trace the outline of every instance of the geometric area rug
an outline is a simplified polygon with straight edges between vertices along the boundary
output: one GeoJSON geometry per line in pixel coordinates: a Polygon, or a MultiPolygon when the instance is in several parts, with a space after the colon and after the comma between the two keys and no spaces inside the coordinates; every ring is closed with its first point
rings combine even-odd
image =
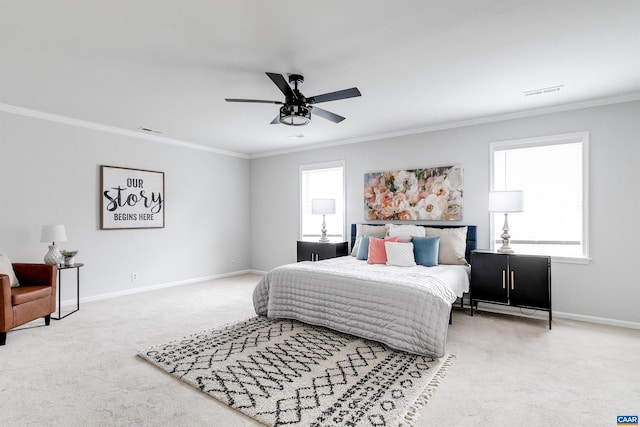
{"type": "Polygon", "coordinates": [[[286,319],[274,319],[258,316],[241,322],[191,335],[179,340],[149,348],[140,352],[138,356],[233,408],[269,426],[387,426],[412,425],[421,406],[426,404],[455,358],[452,354],[436,359],[395,350],[383,344],[324,328],[286,319]]]}

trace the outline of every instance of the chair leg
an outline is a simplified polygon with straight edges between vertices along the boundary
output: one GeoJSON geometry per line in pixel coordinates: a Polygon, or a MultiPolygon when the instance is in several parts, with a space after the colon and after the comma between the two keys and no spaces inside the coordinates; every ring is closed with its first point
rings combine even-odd
{"type": "Polygon", "coordinates": [[[45,324],[46,326],[50,325],[51,316],[50,314],[44,317],[45,321],[45,324]]]}
{"type": "Polygon", "coordinates": [[[0,332],[0,346],[2,346],[6,344],[6,338],[7,332],[0,332]]]}

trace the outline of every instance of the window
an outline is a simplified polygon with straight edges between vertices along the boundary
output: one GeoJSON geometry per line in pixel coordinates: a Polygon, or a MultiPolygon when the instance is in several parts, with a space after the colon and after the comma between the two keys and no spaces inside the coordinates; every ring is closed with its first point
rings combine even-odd
{"type": "MultiPolygon", "coordinates": [[[[495,142],[490,144],[491,158],[491,190],[522,190],[524,194],[524,211],[520,213],[511,213],[508,217],[512,248],[518,253],[549,255],[562,258],[588,258],[588,132],[511,141],[495,142]]],[[[491,246],[496,248],[499,241],[505,216],[500,213],[491,213],[491,246]]]]}
{"type": "Polygon", "coordinates": [[[335,214],[329,214],[325,215],[327,235],[331,242],[344,242],[346,233],[345,224],[345,210],[344,161],[300,166],[300,187],[301,191],[300,202],[300,240],[317,241],[321,238],[322,220],[322,215],[312,213],[312,199],[335,199],[335,214]]]}

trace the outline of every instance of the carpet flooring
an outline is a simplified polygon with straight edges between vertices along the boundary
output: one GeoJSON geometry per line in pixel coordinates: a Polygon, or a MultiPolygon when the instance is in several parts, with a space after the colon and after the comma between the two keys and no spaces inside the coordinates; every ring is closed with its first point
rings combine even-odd
{"type": "Polygon", "coordinates": [[[411,425],[417,410],[426,403],[446,373],[454,358],[451,354],[437,359],[394,350],[380,343],[287,319],[274,320],[256,316],[244,321],[216,329],[196,333],[175,341],[151,347],[140,352],[139,356],[172,375],[243,413],[269,426],[292,426],[311,427],[334,426],[397,426],[403,423],[411,425]]]}
{"type": "MultiPolygon", "coordinates": [[[[247,319],[255,315],[251,301],[252,291],[261,276],[249,274],[80,304],[80,311],[47,327],[41,319],[8,333],[6,346],[0,347],[0,410],[3,427],[44,426],[197,426],[254,427],[262,424],[157,369],[137,356],[140,350],[200,331],[247,319]]],[[[497,427],[519,425],[530,427],[616,426],[616,415],[640,415],[640,331],[555,318],[550,332],[545,320],[503,315],[480,310],[474,318],[456,308],[448,333],[447,352],[456,355],[455,363],[426,405],[419,410],[416,427],[497,427]]]]}

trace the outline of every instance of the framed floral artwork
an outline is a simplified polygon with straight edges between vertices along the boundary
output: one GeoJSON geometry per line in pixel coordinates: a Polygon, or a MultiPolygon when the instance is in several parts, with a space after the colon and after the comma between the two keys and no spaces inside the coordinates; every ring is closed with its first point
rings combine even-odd
{"type": "Polygon", "coordinates": [[[463,206],[463,168],[459,165],[429,168],[370,173],[364,175],[364,192],[365,220],[462,220],[463,206]]]}

